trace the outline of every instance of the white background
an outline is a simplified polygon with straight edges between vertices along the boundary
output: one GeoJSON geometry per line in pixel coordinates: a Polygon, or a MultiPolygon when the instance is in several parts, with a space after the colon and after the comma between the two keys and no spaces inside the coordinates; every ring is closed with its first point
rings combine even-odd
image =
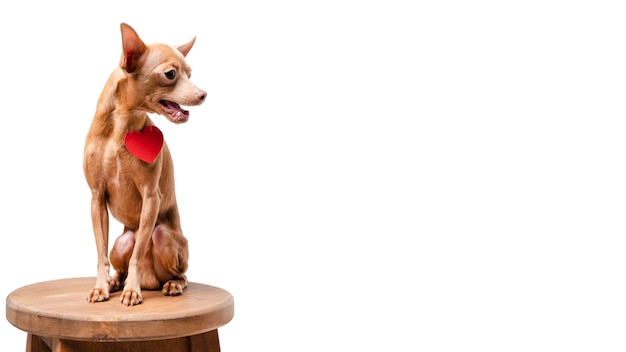
{"type": "MultiPolygon", "coordinates": [[[[123,1],[93,2],[44,1],[4,3],[0,9],[1,73],[0,173],[2,297],[25,284],[70,277],[96,276],[96,257],[89,212],[90,194],[82,173],[82,148],[101,88],[121,56],[120,21],[130,23],[145,41],[181,44],[198,36],[187,62],[194,68],[192,80],[209,94],[205,105],[191,108],[190,122],[175,126],[162,117],[155,117],[173,153],[183,228],[191,246],[189,280],[223,287],[235,295],[235,319],[220,330],[223,351],[624,351],[626,347],[626,257],[625,253],[626,175],[625,101],[626,89],[626,11],[618,1],[233,1],[194,3],[180,0],[140,2],[123,1]]],[[[3,304],[0,334],[7,351],[24,351],[26,334],[5,321],[3,304]]],[[[118,222],[112,222],[112,237],[122,232],[118,222]]]]}

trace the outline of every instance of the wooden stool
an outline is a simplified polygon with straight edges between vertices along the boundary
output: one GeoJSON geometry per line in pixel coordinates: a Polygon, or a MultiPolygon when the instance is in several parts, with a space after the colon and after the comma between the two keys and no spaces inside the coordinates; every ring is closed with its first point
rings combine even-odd
{"type": "Polygon", "coordinates": [[[165,296],[159,291],[142,290],[143,302],[137,306],[127,307],[119,302],[120,291],[113,293],[107,302],[87,303],[86,296],[95,283],[95,278],[71,278],[38,283],[22,287],[9,294],[6,300],[6,315],[8,322],[27,333],[26,352],[93,352],[116,351],[124,352],[137,351],[166,352],[181,351],[220,351],[217,329],[230,321],[234,315],[234,300],[230,293],[220,288],[191,282],[181,296],[165,296]]]}

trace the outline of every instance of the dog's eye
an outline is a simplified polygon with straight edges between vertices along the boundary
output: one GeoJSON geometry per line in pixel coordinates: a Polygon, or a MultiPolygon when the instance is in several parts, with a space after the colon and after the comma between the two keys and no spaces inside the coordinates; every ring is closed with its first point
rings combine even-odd
{"type": "Polygon", "coordinates": [[[165,76],[170,80],[174,79],[176,77],[176,73],[175,70],[172,70],[165,72],[165,76]]]}

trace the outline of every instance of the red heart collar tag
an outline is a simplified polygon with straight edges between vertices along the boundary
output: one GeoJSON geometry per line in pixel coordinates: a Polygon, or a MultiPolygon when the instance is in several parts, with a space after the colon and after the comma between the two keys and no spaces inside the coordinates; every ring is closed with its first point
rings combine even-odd
{"type": "Polygon", "coordinates": [[[146,126],[142,131],[129,131],[126,133],[124,142],[126,147],[129,152],[139,159],[148,163],[152,163],[156,158],[160,152],[162,147],[164,138],[162,132],[155,126],[146,126]]]}

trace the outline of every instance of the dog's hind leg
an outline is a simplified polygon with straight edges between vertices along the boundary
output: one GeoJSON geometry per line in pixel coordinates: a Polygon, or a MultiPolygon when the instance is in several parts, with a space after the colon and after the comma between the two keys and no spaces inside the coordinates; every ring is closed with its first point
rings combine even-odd
{"type": "Polygon", "coordinates": [[[115,273],[110,283],[110,291],[114,292],[119,290],[123,287],[124,281],[128,272],[128,263],[132,254],[135,243],[134,232],[125,228],[125,232],[116,239],[109,255],[110,260],[115,272],[115,273]]]}
{"type": "Polygon", "coordinates": [[[160,282],[164,283],[162,287],[162,293],[165,295],[179,295],[183,293],[183,289],[187,286],[188,282],[185,273],[188,266],[188,246],[187,239],[178,231],[172,229],[165,225],[161,224],[156,226],[152,236],[153,247],[152,251],[155,273],[160,282]]]}

